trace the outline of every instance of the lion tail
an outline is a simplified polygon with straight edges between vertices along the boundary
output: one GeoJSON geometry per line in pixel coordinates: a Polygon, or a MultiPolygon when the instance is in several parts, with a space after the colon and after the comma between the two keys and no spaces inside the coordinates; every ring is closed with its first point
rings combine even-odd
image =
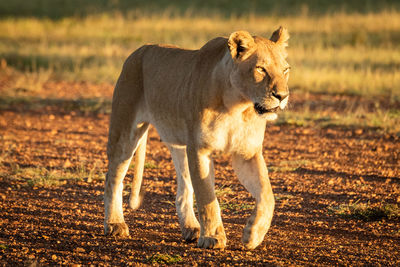
{"type": "Polygon", "coordinates": [[[139,141],[138,146],[135,153],[134,176],[132,181],[131,192],[129,203],[129,207],[135,210],[139,208],[143,201],[145,193],[145,190],[142,182],[144,169],[146,149],[148,132],[148,128],[139,141]]]}

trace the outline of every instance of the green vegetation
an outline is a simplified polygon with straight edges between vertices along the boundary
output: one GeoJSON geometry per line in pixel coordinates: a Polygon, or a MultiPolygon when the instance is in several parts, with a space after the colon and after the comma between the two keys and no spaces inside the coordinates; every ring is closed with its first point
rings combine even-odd
{"type": "Polygon", "coordinates": [[[144,165],[144,168],[147,169],[156,169],[159,167],[155,164],[150,162],[146,162],[144,165]]]}
{"type": "Polygon", "coordinates": [[[307,160],[290,160],[292,161],[287,160],[285,161],[280,161],[277,166],[268,166],[269,173],[270,172],[292,172],[297,170],[298,168],[307,166],[309,163],[309,161],[307,160]]]}
{"type": "Polygon", "coordinates": [[[222,185],[222,186],[216,189],[215,191],[215,195],[218,197],[223,197],[225,195],[233,195],[235,194],[231,186],[229,185],[222,185]]]}
{"type": "Polygon", "coordinates": [[[215,194],[219,200],[220,209],[223,210],[228,210],[233,214],[237,213],[241,211],[254,209],[255,205],[241,201],[238,200],[238,196],[237,194],[230,185],[221,185],[220,187],[215,190],[215,194]]]}
{"type": "MultiPolygon", "coordinates": [[[[144,167],[144,169],[158,169],[158,167],[155,163],[151,162],[145,162],[144,167]]],[[[133,161],[130,165],[130,168],[134,168],[135,164],[133,161]]]]}
{"type": "Polygon", "coordinates": [[[400,219],[400,207],[396,204],[389,204],[371,205],[370,203],[364,204],[366,203],[361,203],[357,202],[349,204],[342,204],[338,206],[333,207],[329,207],[328,211],[331,214],[338,215],[344,218],[349,219],[358,219],[368,221],[375,221],[385,219],[400,219]]]}
{"type": "Polygon", "coordinates": [[[158,253],[151,256],[146,259],[146,262],[152,263],[163,264],[176,264],[182,261],[183,259],[178,255],[174,255],[162,254],[158,253]]]}
{"type": "Polygon", "coordinates": [[[59,186],[65,184],[67,180],[85,180],[89,182],[96,180],[104,180],[104,174],[100,168],[98,167],[96,163],[91,168],[87,168],[83,163],[78,166],[74,168],[53,169],[49,169],[44,167],[22,167],[17,164],[11,164],[11,178],[26,181],[27,185],[32,186],[59,186]]]}
{"type": "Polygon", "coordinates": [[[220,209],[223,210],[228,210],[234,214],[245,210],[253,210],[255,206],[254,204],[244,203],[235,203],[232,201],[228,201],[230,202],[221,202],[220,205],[220,209]]]}
{"type": "Polygon", "coordinates": [[[274,196],[275,196],[275,200],[277,201],[288,200],[296,198],[294,195],[288,194],[286,194],[282,193],[284,194],[275,193],[274,196]]]}

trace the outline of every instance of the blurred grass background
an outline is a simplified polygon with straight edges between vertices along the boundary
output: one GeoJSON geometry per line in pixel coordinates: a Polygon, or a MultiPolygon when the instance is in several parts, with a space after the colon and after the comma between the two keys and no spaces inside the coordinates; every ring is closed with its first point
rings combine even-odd
{"type": "MultiPolygon", "coordinates": [[[[12,1],[0,0],[0,93],[4,95],[15,95],[17,91],[38,94],[43,90],[43,85],[51,81],[83,81],[96,84],[114,84],[119,74],[124,59],[135,49],[146,43],[172,43],[183,47],[195,49],[200,47],[207,41],[217,36],[227,36],[235,30],[244,29],[254,34],[269,37],[273,30],[282,25],[288,28],[291,34],[288,60],[292,67],[290,86],[297,93],[356,96],[371,100],[376,109],[368,110],[359,110],[357,114],[345,114],[340,116],[342,121],[352,121],[351,115],[356,119],[362,119],[370,126],[378,125],[399,132],[400,118],[400,19],[400,1],[389,0],[383,1],[362,0],[344,1],[306,0],[302,1],[286,0],[279,1],[265,0],[240,1],[236,0],[173,1],[159,0],[154,1],[134,0],[52,0],[12,1]]],[[[290,118],[304,117],[309,110],[300,115],[297,110],[290,118]]],[[[313,114],[311,120],[320,120],[321,114],[313,114]]]]}
{"type": "Polygon", "coordinates": [[[382,0],[378,1],[374,0],[338,0],[334,1],[324,0],[250,0],[246,1],[238,0],[193,0],[189,1],[183,0],[79,0],[34,0],[30,1],[18,0],[8,1],[2,0],[0,3],[0,16],[23,17],[30,16],[57,19],[68,17],[84,17],[91,15],[112,12],[120,12],[126,15],[134,13],[159,15],[167,10],[172,11],[176,15],[180,16],[190,12],[194,12],[202,16],[206,16],[210,14],[216,14],[228,17],[233,15],[238,16],[247,16],[250,14],[263,15],[289,16],[298,15],[299,11],[305,8],[313,15],[323,15],[336,12],[359,13],[370,13],[378,12],[389,9],[398,9],[400,5],[399,1],[395,0],[382,0]]]}

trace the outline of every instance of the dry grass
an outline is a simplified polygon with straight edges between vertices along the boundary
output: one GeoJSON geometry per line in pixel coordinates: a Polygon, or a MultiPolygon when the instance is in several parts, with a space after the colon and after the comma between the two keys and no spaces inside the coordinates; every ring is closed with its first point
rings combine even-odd
{"type": "Polygon", "coordinates": [[[307,110],[294,112],[289,110],[282,113],[278,119],[277,124],[288,124],[302,127],[303,126],[318,126],[323,127],[338,126],[350,128],[367,128],[379,130],[383,132],[400,135],[400,111],[391,109],[387,110],[378,108],[375,112],[367,111],[363,109],[359,109],[354,112],[346,111],[342,113],[329,113],[321,111],[313,112],[307,110]]]}
{"type": "MultiPolygon", "coordinates": [[[[348,93],[366,95],[386,94],[398,97],[400,93],[392,86],[400,83],[399,67],[400,63],[400,53],[395,48],[400,38],[396,33],[400,27],[400,12],[383,11],[379,13],[365,15],[340,13],[316,17],[300,15],[295,17],[270,17],[252,16],[245,18],[226,18],[215,15],[211,17],[193,17],[189,16],[171,17],[167,14],[131,18],[116,14],[106,14],[79,19],[75,18],[67,18],[57,21],[36,18],[6,19],[0,20],[0,56],[7,61],[9,66],[23,72],[42,72],[46,79],[49,74],[42,69],[52,70],[53,78],[91,81],[95,82],[104,81],[114,83],[124,59],[132,51],[145,43],[172,43],[189,48],[198,48],[208,40],[216,36],[227,35],[236,29],[245,29],[255,34],[267,36],[279,25],[285,25],[292,34],[290,53],[290,62],[293,66],[291,85],[310,91],[327,91],[335,93],[348,93]]],[[[22,84],[25,77],[17,81],[22,84]]]]}
{"type": "Polygon", "coordinates": [[[41,186],[45,187],[50,186],[58,186],[63,185],[69,180],[84,180],[88,182],[92,182],[94,180],[104,180],[105,176],[104,174],[96,162],[92,167],[89,168],[83,163],[78,166],[73,168],[65,168],[57,169],[53,168],[51,169],[43,167],[22,167],[17,164],[11,164],[11,172],[8,174],[0,172],[0,176],[6,176],[11,179],[14,179],[26,182],[26,185],[33,186],[41,186]]]}
{"type": "Polygon", "coordinates": [[[360,203],[356,202],[349,204],[342,204],[338,206],[329,208],[329,213],[340,216],[347,219],[359,219],[367,221],[373,221],[387,219],[400,219],[400,207],[396,204],[385,204],[373,205],[369,203],[360,203]]]}
{"type": "MultiPolygon", "coordinates": [[[[260,16],[255,13],[245,16],[227,16],[213,12],[210,16],[198,15],[193,11],[179,15],[172,15],[170,10],[159,13],[142,14],[138,12],[128,15],[117,12],[105,13],[80,17],[64,17],[58,20],[30,17],[0,19],[0,56],[1,62],[0,75],[11,77],[1,88],[3,95],[13,96],[28,95],[39,95],[46,82],[57,80],[82,81],[113,84],[117,78],[124,60],[133,50],[146,43],[171,43],[184,47],[193,49],[201,47],[207,40],[220,35],[228,36],[234,30],[245,29],[255,34],[268,37],[274,29],[281,25],[287,26],[291,33],[289,62],[293,66],[290,81],[290,87],[303,92],[358,95],[370,98],[382,95],[391,101],[400,101],[400,51],[399,47],[400,11],[384,9],[374,13],[347,13],[343,11],[310,16],[306,7],[292,16],[260,16]]],[[[392,128],[399,124],[399,111],[383,110],[378,112],[367,114],[362,111],[356,115],[340,116],[339,120],[346,124],[367,122],[372,126],[376,124],[385,129],[392,128]]],[[[294,116],[305,118],[303,113],[294,116]]]]}

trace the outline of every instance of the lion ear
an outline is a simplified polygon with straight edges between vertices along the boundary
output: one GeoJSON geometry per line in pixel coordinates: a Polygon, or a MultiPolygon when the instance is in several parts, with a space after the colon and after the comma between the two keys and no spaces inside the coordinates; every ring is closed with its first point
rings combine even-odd
{"type": "Polygon", "coordinates": [[[288,32],[287,29],[281,26],[281,27],[274,32],[273,33],[270,39],[272,41],[279,45],[284,46],[282,47],[287,47],[288,45],[288,41],[290,37],[288,32]]]}
{"type": "Polygon", "coordinates": [[[255,44],[253,37],[246,31],[236,31],[231,34],[228,41],[228,44],[232,58],[235,59],[241,60],[245,60],[255,44]]]}

